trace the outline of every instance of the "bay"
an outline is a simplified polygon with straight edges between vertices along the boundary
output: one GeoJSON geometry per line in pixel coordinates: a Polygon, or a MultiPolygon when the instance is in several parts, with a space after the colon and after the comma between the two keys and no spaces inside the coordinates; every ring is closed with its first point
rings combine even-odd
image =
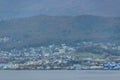
{"type": "Polygon", "coordinates": [[[119,71],[115,70],[117,71],[113,70],[1,70],[0,73],[0,80],[120,80],[120,71],[118,70],[119,71]]]}

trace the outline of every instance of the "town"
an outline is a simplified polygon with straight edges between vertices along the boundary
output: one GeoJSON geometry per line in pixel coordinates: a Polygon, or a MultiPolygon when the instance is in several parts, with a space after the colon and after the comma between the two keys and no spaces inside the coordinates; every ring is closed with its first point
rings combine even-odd
{"type": "Polygon", "coordinates": [[[81,42],[73,45],[63,44],[59,44],[59,45],[54,44],[46,46],[34,47],[30,47],[19,49],[13,49],[6,51],[1,50],[0,53],[0,70],[116,70],[120,69],[120,46],[115,44],[109,43],[101,43],[85,42],[81,42]]]}

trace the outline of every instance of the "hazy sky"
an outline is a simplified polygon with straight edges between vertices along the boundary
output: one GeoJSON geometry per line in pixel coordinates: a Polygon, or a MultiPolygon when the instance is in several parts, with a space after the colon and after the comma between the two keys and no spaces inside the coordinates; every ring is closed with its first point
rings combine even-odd
{"type": "Polygon", "coordinates": [[[24,16],[28,16],[41,14],[50,15],[79,15],[90,14],[94,15],[109,16],[120,16],[120,0],[0,0],[0,16],[1,18],[5,17],[9,17],[24,16]]]}

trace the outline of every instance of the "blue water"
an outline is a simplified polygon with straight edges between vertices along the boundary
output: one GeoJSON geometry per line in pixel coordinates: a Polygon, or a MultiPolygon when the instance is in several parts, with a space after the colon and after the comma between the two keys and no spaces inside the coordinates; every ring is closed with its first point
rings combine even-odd
{"type": "Polygon", "coordinates": [[[0,80],[120,80],[120,71],[111,71],[107,70],[109,71],[105,71],[99,70],[101,71],[97,70],[69,70],[71,71],[64,70],[60,70],[62,71],[56,70],[57,71],[53,70],[47,71],[41,70],[43,71],[37,71],[33,70],[29,71],[25,70],[27,71],[16,71],[18,70],[14,71],[10,70],[11,71],[7,70],[9,71],[0,71],[0,80]]]}

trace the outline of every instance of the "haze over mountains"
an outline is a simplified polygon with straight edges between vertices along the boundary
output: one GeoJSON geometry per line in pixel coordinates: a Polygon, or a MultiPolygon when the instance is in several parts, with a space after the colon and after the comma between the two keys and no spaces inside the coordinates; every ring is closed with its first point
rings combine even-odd
{"type": "Polygon", "coordinates": [[[19,17],[33,16],[35,15],[42,14],[56,16],[54,15],[58,16],[62,16],[67,15],[71,16],[75,15],[75,16],[88,14],[90,15],[107,16],[120,16],[120,0],[0,0],[0,18],[4,18],[19,17]]]}
{"type": "Polygon", "coordinates": [[[120,18],[114,17],[105,17],[88,15],[74,16],[53,16],[40,15],[36,16],[16,19],[4,20],[0,21],[0,37],[8,37],[10,38],[8,42],[2,43],[1,43],[0,47],[4,49],[5,48],[11,48],[15,47],[15,48],[19,47],[30,46],[34,46],[44,44],[61,43],[81,41],[85,41],[102,42],[109,42],[120,43],[120,18]]]}

